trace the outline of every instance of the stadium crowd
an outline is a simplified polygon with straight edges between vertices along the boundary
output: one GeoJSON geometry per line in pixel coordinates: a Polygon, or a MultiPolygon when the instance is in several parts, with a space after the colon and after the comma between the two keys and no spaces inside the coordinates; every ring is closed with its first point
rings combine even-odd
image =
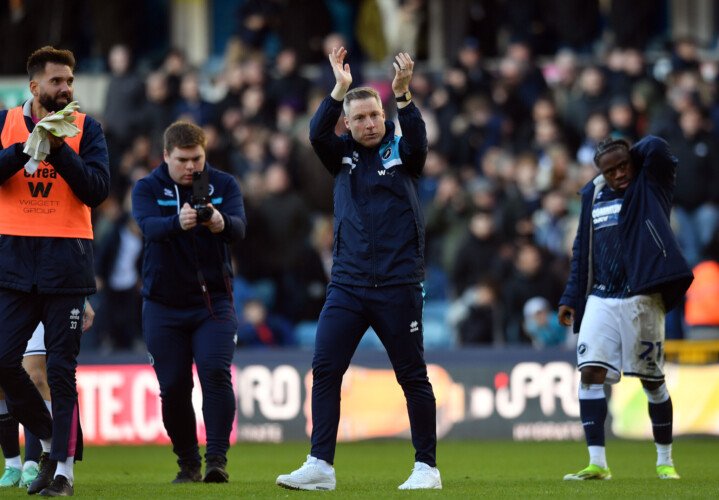
{"type": "MultiPolygon", "coordinates": [[[[608,134],[634,141],[648,133],[667,138],[680,164],[674,205],[677,237],[692,266],[708,258],[703,251],[716,235],[719,218],[719,68],[691,37],[668,41],[666,33],[648,31],[653,2],[614,2],[609,16],[600,15],[597,1],[548,2],[556,16],[552,37],[528,31],[538,13],[517,7],[539,2],[481,2],[457,2],[467,9],[494,6],[499,24],[471,13],[465,28],[453,34],[452,56],[438,70],[427,62],[426,1],[397,1],[392,16],[381,10],[386,2],[312,1],[313,8],[299,13],[293,2],[246,1],[238,11],[236,36],[229,40],[222,63],[193,68],[181,50],[169,50],[158,64],[137,64],[128,45],[112,45],[106,58],[110,79],[102,121],[110,154],[112,193],[94,213],[98,294],[93,300],[98,318],[86,345],[110,351],[141,348],[139,283],[142,248],[140,232],[130,214],[129,193],[134,183],[162,160],[162,131],[175,120],[185,119],[200,125],[208,136],[207,159],[210,164],[237,177],[243,192],[248,221],[247,238],[235,247],[234,298],[240,320],[238,347],[309,345],[323,303],[332,259],[332,179],[309,146],[308,119],[335,82],[326,65],[318,64],[334,46],[347,46],[356,86],[365,82],[380,90],[390,117],[395,114],[390,85],[392,76],[376,69],[397,49],[419,55],[411,90],[427,124],[430,149],[420,187],[427,228],[425,336],[426,348],[471,345],[569,346],[573,338],[557,321],[555,311],[566,280],[578,212],[577,190],[598,173],[593,163],[594,145],[608,134]],[[304,28],[288,28],[290,21],[311,11],[314,21],[304,28]],[[335,10],[353,4],[351,17],[335,10]],[[633,15],[620,13],[630,3],[633,15]]],[[[668,315],[667,338],[683,338],[687,330],[681,309],[668,315]]]]}

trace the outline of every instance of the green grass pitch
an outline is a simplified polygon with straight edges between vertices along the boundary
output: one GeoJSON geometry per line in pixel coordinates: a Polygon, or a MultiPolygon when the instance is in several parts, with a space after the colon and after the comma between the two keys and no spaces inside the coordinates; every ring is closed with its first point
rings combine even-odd
{"type": "MultiPolygon", "coordinates": [[[[696,439],[678,438],[674,446],[674,459],[682,479],[677,481],[659,480],[654,475],[655,451],[653,443],[644,441],[609,441],[607,447],[608,459],[614,478],[610,481],[563,482],[562,475],[582,469],[587,463],[586,447],[580,442],[556,442],[524,443],[501,441],[440,441],[438,448],[438,464],[442,474],[444,490],[438,491],[406,492],[395,489],[409,474],[414,461],[409,441],[382,440],[338,445],[336,457],[337,491],[333,492],[301,492],[282,489],[273,484],[277,475],[289,472],[302,464],[308,451],[308,443],[260,444],[237,444],[231,448],[229,456],[230,484],[209,484],[169,485],[176,472],[176,467],[170,447],[92,447],[87,449],[84,461],[76,465],[75,496],[89,498],[302,498],[319,495],[340,498],[506,498],[648,498],[719,498],[719,473],[717,469],[719,442],[716,438],[696,439]]],[[[3,498],[28,498],[24,490],[14,488],[0,490],[3,498]]]]}

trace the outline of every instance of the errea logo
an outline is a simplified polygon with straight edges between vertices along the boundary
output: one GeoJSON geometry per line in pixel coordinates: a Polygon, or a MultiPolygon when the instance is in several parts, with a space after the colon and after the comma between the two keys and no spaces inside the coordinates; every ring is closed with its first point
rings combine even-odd
{"type": "Polygon", "coordinates": [[[419,331],[419,325],[418,321],[412,321],[410,324],[410,333],[414,333],[419,331]]]}
{"type": "Polygon", "coordinates": [[[79,324],[81,311],[77,308],[73,308],[70,312],[69,318],[70,322],[70,328],[71,330],[75,330],[77,329],[79,324]]]}

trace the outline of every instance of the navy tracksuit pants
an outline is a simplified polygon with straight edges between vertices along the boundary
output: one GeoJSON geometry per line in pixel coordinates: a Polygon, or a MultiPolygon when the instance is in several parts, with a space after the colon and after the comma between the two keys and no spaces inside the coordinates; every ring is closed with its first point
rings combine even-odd
{"type": "Polygon", "coordinates": [[[230,368],[234,353],[238,322],[233,305],[228,299],[212,301],[214,315],[204,306],[181,308],[171,307],[145,299],[143,305],[143,333],[159,383],[163,421],[172,443],[180,465],[197,466],[200,462],[195,415],[192,403],[193,376],[192,369],[193,359],[196,365],[203,396],[202,410],[206,428],[207,442],[206,456],[215,455],[225,457],[229,446],[229,439],[235,415],[235,398],[232,386],[230,368]]]}
{"type": "Polygon", "coordinates": [[[73,455],[78,461],[82,456],[82,438],[80,430],[77,400],[76,375],[77,358],[80,348],[82,318],[85,302],[85,295],[53,295],[21,292],[7,289],[0,289],[0,385],[4,390],[9,411],[24,426],[41,439],[52,438],[51,459],[62,461],[73,455]],[[28,342],[39,321],[45,325],[45,343],[47,354],[47,373],[52,402],[52,418],[39,393],[22,365],[22,357],[28,342]]]}
{"type": "Polygon", "coordinates": [[[421,284],[414,284],[372,288],[331,283],[328,288],[326,301],[319,318],[313,363],[311,456],[333,463],[340,415],[340,393],[343,376],[360,341],[368,327],[372,326],[384,346],[406,399],[416,461],[436,467],[436,404],[432,387],[428,379],[423,347],[422,315],[423,301],[421,284]]]}

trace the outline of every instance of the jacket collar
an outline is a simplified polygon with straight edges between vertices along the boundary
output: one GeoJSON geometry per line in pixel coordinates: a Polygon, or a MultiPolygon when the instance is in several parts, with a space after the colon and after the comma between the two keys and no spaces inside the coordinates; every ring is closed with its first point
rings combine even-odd
{"type": "MultiPolygon", "coordinates": [[[[176,184],[181,189],[191,189],[191,186],[183,186],[176,183],[171,177],[169,173],[169,167],[164,160],[153,172],[163,183],[176,184]]],[[[205,167],[210,175],[212,175],[212,168],[210,164],[206,162],[205,167]]]]}

